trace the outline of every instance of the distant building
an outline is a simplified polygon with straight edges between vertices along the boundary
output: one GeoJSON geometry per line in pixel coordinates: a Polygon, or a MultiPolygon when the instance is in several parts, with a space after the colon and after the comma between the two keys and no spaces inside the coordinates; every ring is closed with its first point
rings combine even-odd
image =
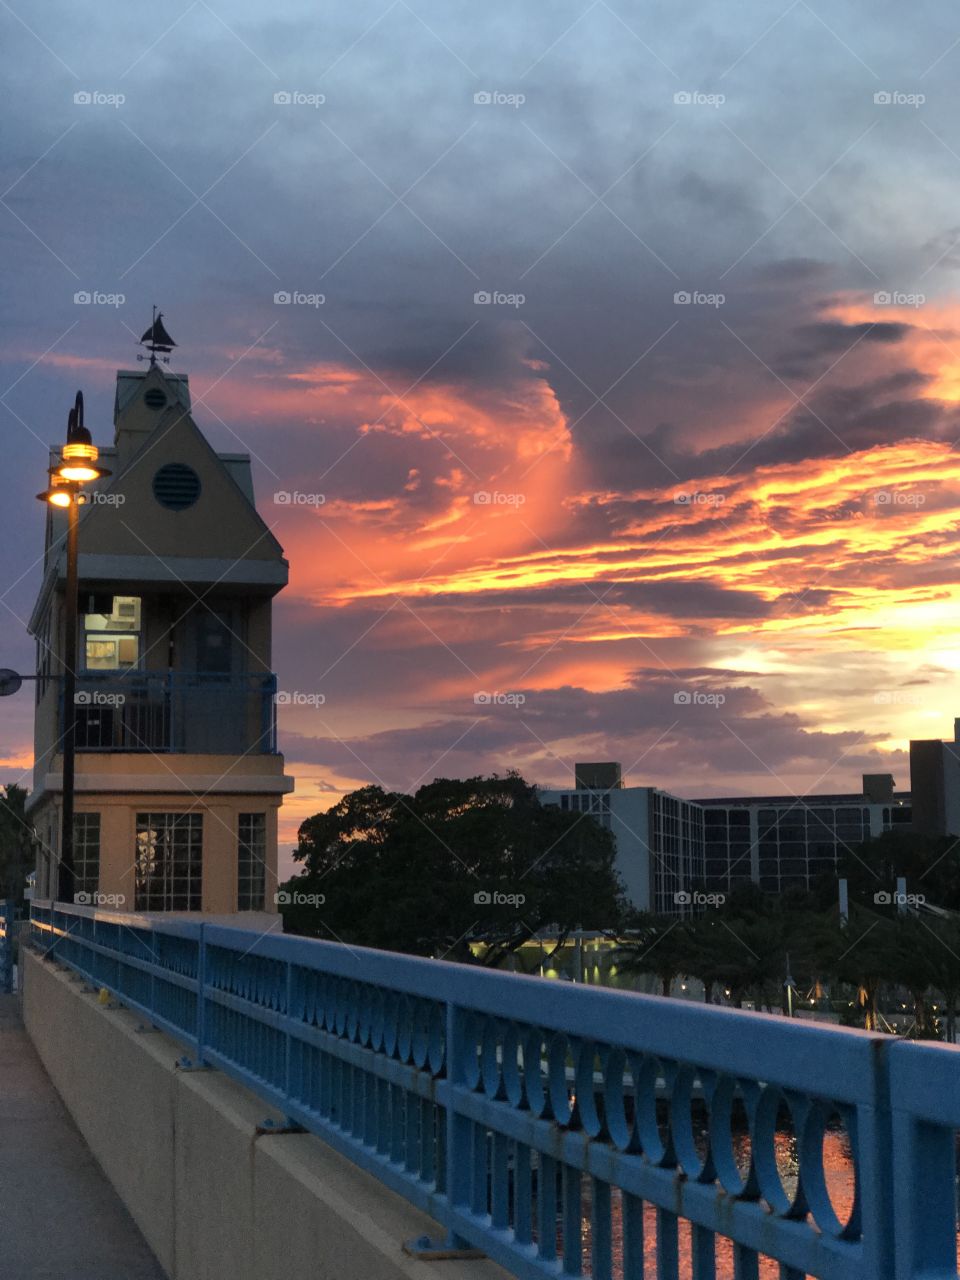
{"type": "Polygon", "coordinates": [[[861,794],[733,797],[684,800],[653,787],[624,787],[619,764],[575,764],[575,790],[540,790],[541,802],[590,815],[613,832],[617,846],[617,866],[634,906],[661,914],[684,914],[696,904],[695,891],[728,894],[739,885],[753,883],[777,893],[791,887],[809,888],[822,873],[835,874],[844,851],[886,831],[911,829],[911,793],[895,793],[892,774],[864,775],[861,794]],[[583,784],[592,779],[608,785],[592,787],[583,784]]]}
{"type": "MultiPolygon", "coordinates": [[[[276,744],[275,678],[271,670],[271,599],[287,583],[288,569],[281,547],[255,508],[248,454],[216,454],[193,420],[187,376],[150,367],[117,373],[114,446],[100,451],[113,476],[92,484],[79,526],[80,623],[78,644],[75,851],[76,888],[81,901],[102,901],[123,910],[227,912],[274,909],[277,866],[277,814],[283,795],[293,787],[276,744]]],[[[62,685],[65,587],[64,512],[48,505],[43,580],[29,626],[37,644],[34,786],[28,808],[39,839],[37,897],[54,896],[60,843],[63,726],[62,685]]]]}
{"type": "Polygon", "coordinates": [[[824,873],[835,874],[844,851],[886,831],[909,828],[912,813],[909,793],[895,793],[892,775],[864,775],[861,794],[708,798],[697,801],[703,810],[705,834],[705,884],[708,890],[729,893],[739,885],[753,882],[766,891],[779,892],[792,887],[808,888],[824,873]]]}
{"type": "Polygon", "coordinates": [[[557,805],[563,810],[592,816],[615,835],[618,868],[633,906],[661,914],[686,914],[689,909],[688,895],[705,881],[703,808],[653,787],[622,787],[619,765],[575,765],[576,788],[568,791],[542,789],[540,795],[541,803],[557,805]],[[589,778],[610,784],[596,788],[578,785],[589,778]]]}
{"type": "Polygon", "coordinates": [[[935,740],[918,740],[910,742],[911,791],[913,795],[914,830],[925,835],[960,835],[960,718],[954,721],[954,740],[950,742],[935,740]]]}

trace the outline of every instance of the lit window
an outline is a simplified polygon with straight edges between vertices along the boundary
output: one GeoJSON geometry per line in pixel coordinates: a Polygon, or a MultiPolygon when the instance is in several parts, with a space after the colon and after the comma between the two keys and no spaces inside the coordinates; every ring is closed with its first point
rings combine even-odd
{"type": "Polygon", "coordinates": [[[202,905],[202,815],[198,813],[139,813],[137,817],[135,862],[136,896],[135,910],[140,911],[199,911],[202,905]]]}
{"type": "Polygon", "coordinates": [[[93,671],[106,670],[112,671],[129,669],[137,666],[139,659],[141,623],[141,600],[137,597],[114,596],[111,614],[91,613],[84,615],[84,641],[85,669],[93,671]]]}

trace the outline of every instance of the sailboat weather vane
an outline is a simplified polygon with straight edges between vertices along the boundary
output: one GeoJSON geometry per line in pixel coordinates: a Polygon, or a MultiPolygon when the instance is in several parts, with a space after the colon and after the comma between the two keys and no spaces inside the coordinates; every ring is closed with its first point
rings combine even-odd
{"type": "MultiPolygon", "coordinates": [[[[166,331],[162,323],[162,314],[154,305],[152,324],[139,340],[140,344],[145,346],[149,352],[149,360],[151,367],[156,366],[158,354],[162,363],[169,364],[169,353],[176,344],[166,331]]],[[[145,355],[138,353],[137,357],[138,361],[148,359],[145,355]]]]}

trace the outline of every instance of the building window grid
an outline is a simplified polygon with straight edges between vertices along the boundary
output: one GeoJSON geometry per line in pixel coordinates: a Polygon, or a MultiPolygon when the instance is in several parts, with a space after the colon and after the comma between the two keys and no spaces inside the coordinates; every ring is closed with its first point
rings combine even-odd
{"type": "Polygon", "coordinates": [[[135,877],[136,898],[135,911],[199,911],[202,907],[202,813],[137,813],[135,877]]]}
{"type": "Polygon", "coordinates": [[[79,813],[74,815],[74,870],[75,892],[79,894],[96,894],[99,889],[100,867],[100,844],[101,822],[100,813],[79,813]]]}
{"type": "Polygon", "coordinates": [[[262,813],[241,813],[239,817],[238,834],[238,876],[237,909],[241,911],[250,910],[263,910],[265,905],[266,823],[266,815],[262,813]]]}

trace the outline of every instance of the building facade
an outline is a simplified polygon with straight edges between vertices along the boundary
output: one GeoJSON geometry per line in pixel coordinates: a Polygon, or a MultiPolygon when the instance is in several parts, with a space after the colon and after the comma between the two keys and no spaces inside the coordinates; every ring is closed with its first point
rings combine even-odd
{"type": "MultiPolygon", "coordinates": [[[[271,649],[272,598],[287,584],[288,567],[281,548],[255,508],[249,455],[215,453],[192,418],[188,379],[152,363],[145,369],[117,372],[113,445],[99,454],[113,474],[89,486],[79,525],[80,608],[76,705],[75,870],[78,899],[139,911],[199,911],[218,914],[275,908],[278,808],[293,786],[277,748],[271,649]]],[[[55,895],[59,854],[64,708],[62,704],[66,514],[48,506],[43,580],[29,626],[37,641],[35,768],[29,812],[38,836],[37,897],[55,895]]]]}
{"type": "Polygon", "coordinates": [[[623,787],[619,765],[575,765],[575,790],[540,789],[541,802],[590,816],[613,832],[617,847],[617,866],[633,906],[659,914],[683,916],[697,907],[697,893],[729,895],[737,886],[753,883],[766,891],[781,892],[791,888],[809,889],[821,874],[836,874],[843,852],[886,831],[911,829],[911,793],[895,793],[892,775],[864,775],[862,793],[837,795],[738,797],[685,800],[653,787],[623,787]]]}
{"type": "Polygon", "coordinates": [[[914,830],[925,835],[960,835],[960,718],[954,721],[954,741],[916,740],[910,742],[911,789],[913,794],[914,830]]]}
{"type": "Polygon", "coordinates": [[[703,811],[699,806],[653,787],[621,787],[618,765],[604,767],[614,772],[602,772],[604,766],[577,764],[575,782],[598,781],[602,785],[590,787],[580,785],[569,791],[540,789],[541,803],[558,805],[562,810],[591,816],[614,834],[617,851],[617,868],[631,902],[637,909],[681,916],[689,912],[691,892],[705,882],[703,811]]]}
{"type": "Polygon", "coordinates": [[[885,775],[886,787],[878,785],[877,775],[865,775],[862,794],[712,798],[697,801],[703,810],[705,834],[705,886],[708,891],[728,894],[739,885],[752,883],[769,892],[781,892],[791,888],[809,889],[821,874],[836,874],[843,852],[886,831],[909,828],[912,815],[910,793],[894,793],[892,776],[885,775]]]}

